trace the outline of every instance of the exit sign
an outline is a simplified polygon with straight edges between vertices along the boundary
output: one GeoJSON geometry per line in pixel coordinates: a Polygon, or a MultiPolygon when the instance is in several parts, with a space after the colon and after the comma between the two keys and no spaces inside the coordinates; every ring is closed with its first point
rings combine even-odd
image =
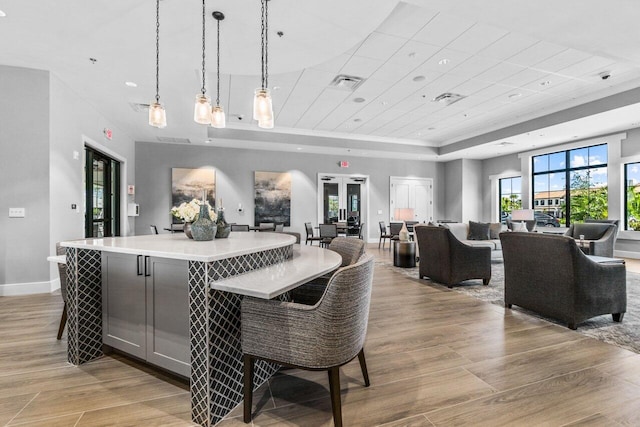
{"type": "Polygon", "coordinates": [[[347,161],[340,161],[339,166],[342,168],[348,168],[349,166],[349,162],[347,161]]]}

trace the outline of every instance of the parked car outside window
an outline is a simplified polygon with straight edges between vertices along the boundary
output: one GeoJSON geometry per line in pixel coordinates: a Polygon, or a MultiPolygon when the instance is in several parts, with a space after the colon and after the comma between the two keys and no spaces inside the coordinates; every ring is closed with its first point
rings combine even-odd
{"type": "MultiPolygon", "coordinates": [[[[534,216],[537,226],[550,227],[560,227],[560,223],[558,219],[551,215],[535,211],[534,216]]],[[[507,220],[511,218],[511,215],[503,212],[501,219],[501,223],[506,224],[507,220]]]]}

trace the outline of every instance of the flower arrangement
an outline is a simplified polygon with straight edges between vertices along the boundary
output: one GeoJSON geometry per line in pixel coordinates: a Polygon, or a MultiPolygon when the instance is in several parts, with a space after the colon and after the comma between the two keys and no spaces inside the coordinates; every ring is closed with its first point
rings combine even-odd
{"type": "MultiPolygon", "coordinates": [[[[176,207],[172,207],[170,212],[173,216],[186,222],[194,222],[197,218],[200,210],[201,202],[197,199],[193,198],[190,202],[184,202],[176,207]]],[[[214,223],[217,219],[217,215],[215,211],[211,206],[208,201],[204,201],[208,208],[210,217],[214,223]]]]}

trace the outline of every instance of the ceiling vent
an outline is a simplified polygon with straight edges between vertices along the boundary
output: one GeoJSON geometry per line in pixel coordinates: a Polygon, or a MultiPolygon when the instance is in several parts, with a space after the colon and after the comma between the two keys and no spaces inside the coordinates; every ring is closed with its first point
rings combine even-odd
{"type": "Polygon", "coordinates": [[[451,93],[444,93],[432,99],[432,102],[436,102],[441,103],[447,106],[452,104],[466,97],[464,96],[459,94],[451,93]]]}
{"type": "Polygon", "coordinates": [[[329,86],[337,88],[342,90],[353,91],[359,87],[365,80],[364,78],[354,76],[344,75],[337,75],[331,82],[329,86]]]}
{"type": "Polygon", "coordinates": [[[136,113],[148,111],[149,107],[149,104],[140,103],[130,102],[129,104],[133,111],[138,112],[136,113]]]}
{"type": "Polygon", "coordinates": [[[168,143],[185,144],[189,144],[192,142],[187,138],[166,137],[158,136],[157,139],[161,142],[168,143]]]}

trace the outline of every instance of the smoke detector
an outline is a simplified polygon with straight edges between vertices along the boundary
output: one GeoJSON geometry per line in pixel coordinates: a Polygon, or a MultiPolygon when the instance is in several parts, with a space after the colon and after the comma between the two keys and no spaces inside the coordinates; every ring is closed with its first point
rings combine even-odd
{"type": "Polygon", "coordinates": [[[354,76],[344,75],[341,74],[336,76],[331,82],[329,86],[344,90],[353,91],[362,84],[366,80],[363,78],[354,76]]]}
{"type": "Polygon", "coordinates": [[[447,106],[461,100],[462,99],[466,97],[464,96],[459,94],[453,93],[444,93],[440,95],[439,95],[432,99],[432,102],[436,102],[444,104],[447,106]]]}

